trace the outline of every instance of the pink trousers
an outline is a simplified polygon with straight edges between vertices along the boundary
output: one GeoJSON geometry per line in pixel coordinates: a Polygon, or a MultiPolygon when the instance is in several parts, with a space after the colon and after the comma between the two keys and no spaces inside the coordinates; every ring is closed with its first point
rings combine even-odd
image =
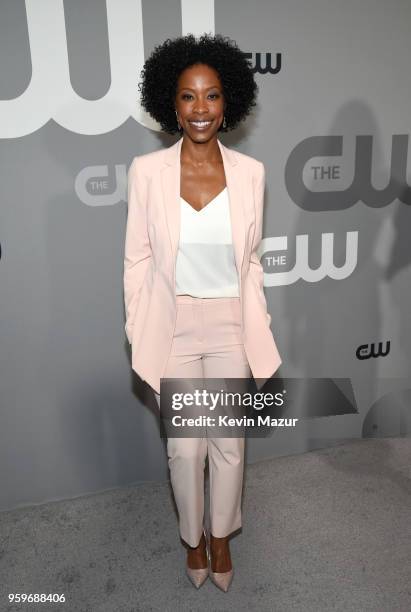
{"type": "MultiPolygon", "coordinates": [[[[180,536],[192,547],[198,546],[203,529],[204,511],[204,479],[205,461],[208,454],[210,485],[210,531],[216,537],[224,537],[241,527],[241,505],[244,465],[244,437],[218,438],[169,438],[167,442],[167,449],[170,477],[179,517],[180,536]]],[[[177,320],[169,358],[162,378],[249,378],[251,373],[241,337],[241,310],[239,297],[211,298],[198,298],[186,295],[177,295],[177,320]]],[[[155,392],[157,402],[160,407],[160,395],[155,392]]]]}

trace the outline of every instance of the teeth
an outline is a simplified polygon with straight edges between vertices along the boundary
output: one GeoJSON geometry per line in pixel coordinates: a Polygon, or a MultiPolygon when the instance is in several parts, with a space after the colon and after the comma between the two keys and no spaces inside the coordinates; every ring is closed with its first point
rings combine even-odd
{"type": "Polygon", "coordinates": [[[203,126],[207,125],[211,123],[211,121],[207,121],[197,122],[191,121],[193,122],[189,122],[197,126],[203,126]]]}

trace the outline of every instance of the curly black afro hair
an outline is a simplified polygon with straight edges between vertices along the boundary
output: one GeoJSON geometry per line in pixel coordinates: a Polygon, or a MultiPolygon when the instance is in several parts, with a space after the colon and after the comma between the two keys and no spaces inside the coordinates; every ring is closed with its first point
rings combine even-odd
{"type": "Polygon", "coordinates": [[[172,135],[178,132],[175,110],[175,99],[178,79],[183,69],[198,63],[206,64],[217,71],[221,80],[226,107],[225,115],[226,127],[220,126],[219,131],[226,132],[235,128],[251,111],[252,107],[256,105],[256,97],[258,89],[250,63],[235,41],[219,34],[204,34],[197,39],[191,34],[173,39],[166,39],[162,44],[157,46],[146,61],[140,75],[143,80],[138,85],[141,96],[140,102],[143,108],[160,124],[163,131],[172,135]]]}

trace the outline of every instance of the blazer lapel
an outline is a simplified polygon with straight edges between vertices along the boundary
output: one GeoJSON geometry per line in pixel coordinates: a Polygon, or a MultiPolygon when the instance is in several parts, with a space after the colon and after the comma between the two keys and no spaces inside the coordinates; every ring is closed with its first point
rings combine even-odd
{"type": "MultiPolygon", "coordinates": [[[[241,272],[243,263],[245,246],[245,213],[244,194],[248,192],[243,184],[244,176],[241,172],[241,165],[238,161],[235,151],[224,146],[217,138],[222,157],[229,198],[229,202],[233,244],[236,264],[239,275],[240,289],[241,291],[241,272]]],[[[163,202],[169,233],[172,258],[175,265],[178,250],[180,231],[180,177],[181,171],[180,156],[183,136],[176,143],[166,149],[164,158],[165,164],[161,169],[161,180],[163,195],[163,202]]]]}

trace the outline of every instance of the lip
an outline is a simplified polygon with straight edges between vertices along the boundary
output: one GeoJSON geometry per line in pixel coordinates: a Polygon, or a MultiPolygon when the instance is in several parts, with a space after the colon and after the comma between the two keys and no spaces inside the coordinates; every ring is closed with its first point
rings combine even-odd
{"type": "Polygon", "coordinates": [[[203,126],[199,126],[195,125],[192,121],[189,121],[190,126],[194,129],[200,131],[204,131],[208,129],[211,125],[212,124],[212,120],[197,120],[200,121],[207,121],[208,123],[207,125],[203,126]]]}

